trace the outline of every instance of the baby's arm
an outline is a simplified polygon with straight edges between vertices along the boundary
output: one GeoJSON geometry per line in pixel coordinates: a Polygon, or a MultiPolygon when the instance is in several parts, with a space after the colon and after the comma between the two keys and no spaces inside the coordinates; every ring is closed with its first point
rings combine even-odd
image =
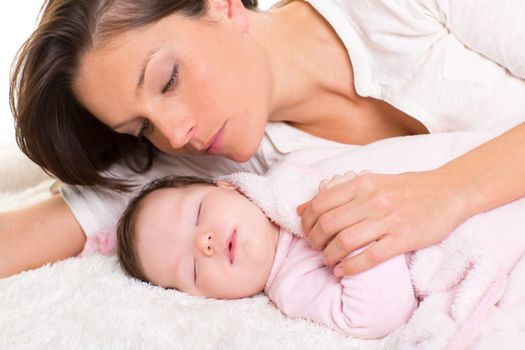
{"type": "Polygon", "coordinates": [[[414,294],[405,255],[399,255],[368,271],[352,276],[346,276],[341,279],[342,288],[341,303],[341,310],[339,315],[334,311],[334,319],[340,328],[347,333],[356,334],[364,338],[378,338],[386,335],[398,328],[408,320],[417,306],[417,300],[414,294]]]}
{"type": "MultiPolygon", "coordinates": [[[[353,276],[345,276],[340,280],[343,287],[341,316],[338,322],[343,331],[346,327],[348,333],[354,332],[358,329],[363,333],[363,337],[381,337],[389,333],[407,321],[417,305],[417,300],[414,295],[405,255],[400,255],[391,259],[369,271],[353,276]]],[[[320,185],[320,191],[324,190],[359,176],[350,171],[342,175],[337,175],[329,180],[323,180],[320,185]]],[[[367,247],[363,247],[350,254],[349,257],[357,254],[367,247]]]]}
{"type": "Polygon", "coordinates": [[[265,291],[283,313],[293,317],[302,317],[322,323],[345,334],[361,338],[381,338],[406,322],[417,305],[404,256],[399,256],[363,273],[341,279],[334,276],[332,269],[324,265],[322,255],[312,249],[305,239],[293,238],[289,233],[289,240],[294,240],[286,258],[273,281],[265,291]]]}
{"type": "MultiPolygon", "coordinates": [[[[322,323],[345,334],[361,338],[380,338],[399,327],[409,319],[417,304],[412,287],[405,255],[398,256],[383,263],[374,268],[359,274],[342,278],[336,277],[331,268],[325,265],[322,254],[311,247],[307,239],[295,237],[290,232],[282,232],[280,244],[289,247],[285,258],[277,273],[265,290],[269,296],[283,313],[293,317],[302,317],[322,323]]],[[[356,173],[349,172],[320,183],[320,191],[341,182],[347,181],[355,177],[356,173]]],[[[354,251],[351,255],[357,254],[365,248],[354,251]]]]}

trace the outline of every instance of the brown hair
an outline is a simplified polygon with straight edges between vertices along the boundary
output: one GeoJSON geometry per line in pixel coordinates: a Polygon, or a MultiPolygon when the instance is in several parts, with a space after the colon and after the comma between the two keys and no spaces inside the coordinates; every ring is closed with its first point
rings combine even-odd
{"type": "Polygon", "coordinates": [[[141,205],[146,197],[153,192],[165,188],[178,188],[185,187],[192,184],[202,184],[215,185],[215,182],[209,179],[187,176],[166,176],[153,181],[144,186],[138,194],[129,202],[120,219],[117,225],[117,253],[120,266],[127,275],[145,282],[149,282],[146,278],[138,257],[136,249],[136,234],[135,229],[136,219],[141,209],[141,205]]]}
{"type": "MultiPolygon", "coordinates": [[[[116,133],[98,120],[78,102],[72,91],[72,82],[78,69],[79,59],[85,51],[110,39],[115,35],[128,30],[149,25],[175,12],[191,17],[199,18],[206,14],[208,0],[46,0],[42,8],[41,17],[37,28],[21,48],[13,65],[10,84],[10,106],[15,118],[17,143],[24,153],[47,172],[69,184],[88,185],[100,185],[124,191],[130,186],[125,180],[108,177],[100,173],[117,160],[123,159],[134,172],[144,172],[153,165],[153,145],[146,140],[142,143],[133,136],[116,133]]],[[[256,8],[258,0],[242,0],[245,7],[251,9],[256,8]]]]}

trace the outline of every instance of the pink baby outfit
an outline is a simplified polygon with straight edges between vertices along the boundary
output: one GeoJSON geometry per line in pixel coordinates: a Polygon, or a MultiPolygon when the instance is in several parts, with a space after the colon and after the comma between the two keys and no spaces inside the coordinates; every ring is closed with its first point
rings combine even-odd
{"type": "Polygon", "coordinates": [[[354,276],[339,278],[334,275],[331,269],[324,264],[322,254],[312,249],[307,240],[294,235],[281,227],[274,263],[264,291],[283,313],[289,316],[307,318],[327,325],[345,334],[362,338],[379,338],[385,336],[405,323],[417,306],[417,301],[413,291],[405,256],[398,256],[370,270],[354,276]]]}

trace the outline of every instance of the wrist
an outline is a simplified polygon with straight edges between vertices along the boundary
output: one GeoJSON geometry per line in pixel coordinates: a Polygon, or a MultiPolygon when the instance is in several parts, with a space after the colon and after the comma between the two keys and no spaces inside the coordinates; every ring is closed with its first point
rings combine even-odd
{"type": "Polygon", "coordinates": [[[480,197],[475,191],[473,191],[468,178],[461,176],[457,176],[446,168],[442,167],[429,172],[429,175],[435,187],[442,195],[446,213],[455,222],[455,226],[458,226],[472,216],[478,213],[477,208],[479,207],[480,197]]]}

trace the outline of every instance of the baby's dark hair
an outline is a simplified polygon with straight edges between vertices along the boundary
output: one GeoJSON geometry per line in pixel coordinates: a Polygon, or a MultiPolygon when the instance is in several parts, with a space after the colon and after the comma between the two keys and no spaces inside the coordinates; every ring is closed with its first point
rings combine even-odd
{"type": "Polygon", "coordinates": [[[127,275],[145,282],[149,282],[146,277],[139,260],[136,248],[136,234],[135,229],[136,219],[141,208],[141,205],[146,197],[153,192],[161,189],[170,188],[179,188],[188,186],[194,184],[201,184],[216,185],[214,180],[189,176],[166,176],[152,181],[143,187],[137,195],[131,199],[123,213],[117,225],[117,253],[120,266],[127,275]]]}

